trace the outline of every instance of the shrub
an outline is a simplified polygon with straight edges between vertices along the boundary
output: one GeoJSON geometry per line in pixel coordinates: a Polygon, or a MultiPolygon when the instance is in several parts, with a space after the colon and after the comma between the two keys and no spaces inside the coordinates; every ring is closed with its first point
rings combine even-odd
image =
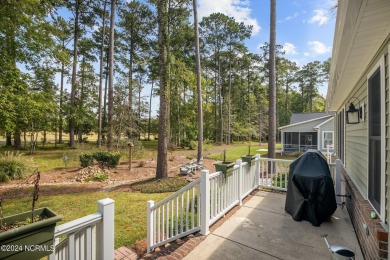
{"type": "Polygon", "coordinates": [[[81,167],[85,167],[83,168],[93,165],[93,161],[94,157],[93,154],[83,154],[79,156],[80,163],[81,167]]]}
{"type": "Polygon", "coordinates": [[[93,156],[94,158],[102,168],[108,167],[109,168],[115,168],[119,163],[119,162],[121,155],[119,152],[97,152],[93,154],[93,156]]]}
{"type": "Polygon", "coordinates": [[[119,162],[121,155],[119,152],[111,152],[101,151],[99,152],[84,154],[80,155],[80,165],[83,167],[87,167],[93,165],[93,159],[96,160],[100,167],[103,168],[107,167],[108,168],[115,168],[119,163],[119,162]]]}
{"type": "Polygon", "coordinates": [[[183,148],[187,148],[186,147],[191,150],[195,149],[197,146],[197,141],[192,140],[188,139],[183,139],[185,140],[181,140],[180,146],[183,148]]]}
{"type": "Polygon", "coordinates": [[[85,181],[97,181],[101,182],[107,180],[109,176],[108,177],[108,173],[104,171],[101,171],[94,174],[94,175],[85,179],[85,181]]]}
{"type": "Polygon", "coordinates": [[[22,154],[18,152],[15,153],[11,152],[5,152],[4,154],[0,156],[0,182],[7,182],[11,180],[24,178],[27,174],[29,170],[28,162],[22,154]]]}

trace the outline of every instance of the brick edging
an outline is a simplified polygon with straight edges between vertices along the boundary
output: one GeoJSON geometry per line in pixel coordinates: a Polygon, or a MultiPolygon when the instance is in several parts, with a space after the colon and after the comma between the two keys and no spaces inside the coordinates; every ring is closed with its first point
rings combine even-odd
{"type": "Polygon", "coordinates": [[[388,259],[388,232],[382,227],[380,218],[371,219],[371,212],[376,212],[368,201],[369,200],[364,199],[360,192],[344,168],[342,168],[342,175],[345,181],[345,185],[346,195],[350,195],[351,198],[346,197],[346,206],[361,248],[363,255],[366,259],[388,259]],[[368,228],[368,233],[367,235],[362,224],[366,224],[368,228]]]}

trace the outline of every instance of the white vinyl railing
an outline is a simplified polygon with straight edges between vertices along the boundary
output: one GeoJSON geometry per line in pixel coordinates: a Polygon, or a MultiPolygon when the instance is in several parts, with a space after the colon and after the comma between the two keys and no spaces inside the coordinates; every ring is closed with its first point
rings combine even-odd
{"type": "Polygon", "coordinates": [[[98,201],[98,212],[61,225],[57,226],[55,230],[55,247],[53,253],[49,256],[49,260],[73,260],[114,259],[114,200],[108,198],[98,201]],[[60,239],[63,239],[60,243],[60,239]]]}
{"type": "Polygon", "coordinates": [[[269,188],[278,190],[287,191],[287,183],[288,179],[289,167],[293,160],[269,159],[271,158],[260,158],[260,174],[259,186],[265,188],[269,188]]]}
{"type": "Polygon", "coordinates": [[[257,155],[254,163],[250,166],[248,163],[237,160],[231,175],[227,177],[222,172],[218,172],[211,174],[206,170],[202,170],[200,179],[196,180],[157,204],[152,201],[148,201],[148,211],[147,215],[148,229],[148,252],[153,249],[159,246],[187,235],[199,231],[205,235],[209,233],[209,227],[235,206],[242,204],[242,199],[258,187],[258,174],[259,170],[260,156],[257,155]]]}
{"type": "Polygon", "coordinates": [[[332,177],[334,184],[335,188],[336,200],[337,203],[341,203],[342,201],[341,197],[337,195],[341,195],[341,172],[343,165],[341,160],[340,159],[336,159],[334,163],[328,163],[332,177]]]}
{"type": "Polygon", "coordinates": [[[148,223],[148,248],[154,248],[200,230],[199,203],[200,203],[199,194],[199,188],[200,178],[184,187],[180,190],[155,205],[153,201],[148,201],[147,221],[148,223]]]}
{"type": "MultiPolygon", "coordinates": [[[[254,163],[250,164],[241,160],[237,160],[235,164],[231,175],[226,175],[221,172],[210,174],[208,170],[203,170],[199,179],[191,183],[162,201],[155,205],[153,201],[148,201],[147,222],[147,248],[148,252],[159,246],[198,231],[205,236],[209,233],[209,227],[223,216],[236,205],[242,205],[242,200],[258,187],[287,191],[288,176],[290,165],[294,160],[287,160],[263,158],[257,154],[254,163]]],[[[341,160],[336,160],[335,164],[329,164],[335,184],[336,194],[340,194],[340,186],[341,160]]]]}
{"type": "Polygon", "coordinates": [[[334,149],[334,146],[332,145],[327,145],[326,148],[326,153],[325,155],[327,159],[328,164],[329,163],[331,163],[332,159],[332,151],[330,151],[334,149]]]}

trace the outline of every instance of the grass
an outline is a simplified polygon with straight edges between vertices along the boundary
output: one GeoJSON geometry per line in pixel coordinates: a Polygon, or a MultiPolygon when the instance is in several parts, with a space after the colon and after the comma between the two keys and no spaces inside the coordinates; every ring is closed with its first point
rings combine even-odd
{"type": "MultiPolygon", "coordinates": [[[[241,156],[248,155],[248,145],[230,145],[226,150],[226,161],[232,161],[230,162],[236,161],[236,160],[241,158],[241,156]]],[[[266,157],[268,152],[266,151],[262,151],[258,152],[257,150],[262,149],[267,149],[267,145],[261,145],[253,144],[252,142],[250,155],[254,155],[259,154],[263,157],[266,157]]],[[[220,153],[215,153],[208,156],[208,158],[222,161],[223,159],[223,152],[218,152],[220,153]]],[[[289,159],[290,158],[294,159],[297,157],[289,156],[283,156],[277,155],[277,158],[289,159]]],[[[275,149],[281,149],[281,144],[277,144],[275,149]]]]}
{"type": "MultiPolygon", "coordinates": [[[[170,195],[169,191],[174,191],[187,184],[186,180],[175,178],[170,178],[163,181],[149,180],[137,184],[133,184],[132,189],[144,192],[164,192],[162,193],[147,193],[116,191],[106,192],[93,192],[77,193],[45,196],[41,196],[37,203],[37,207],[48,207],[57,212],[62,218],[61,223],[65,223],[98,211],[96,201],[108,197],[115,199],[115,247],[126,246],[133,245],[136,241],[146,237],[146,204],[148,200],[160,201],[170,195]]],[[[68,156],[67,167],[79,166],[79,155],[83,153],[98,151],[95,143],[91,142],[89,143],[77,145],[75,149],[71,149],[65,144],[54,148],[54,144],[47,144],[44,148],[40,144],[33,156],[28,155],[28,151],[24,151],[28,157],[33,158],[33,163],[40,171],[45,172],[57,169],[65,169],[65,164],[63,159],[64,155],[68,156]]],[[[30,197],[24,198],[5,199],[3,214],[7,216],[23,212],[29,210],[31,203],[30,197]]],[[[235,160],[248,153],[248,146],[244,144],[239,145],[232,145],[227,148],[227,160],[235,160]]],[[[145,151],[143,158],[148,158],[157,154],[157,141],[141,141],[145,151]]],[[[258,149],[265,149],[267,146],[260,146],[252,143],[251,150],[252,155],[256,154],[258,149]]],[[[220,152],[209,156],[208,158],[221,160],[224,155],[220,152]]],[[[0,153],[7,151],[13,151],[13,148],[0,146],[0,153]]],[[[121,161],[127,161],[126,150],[128,149],[124,147],[121,161]]],[[[60,185],[49,187],[52,189],[64,190],[60,185]]],[[[14,195],[22,196],[23,190],[14,195]]],[[[266,156],[266,152],[260,152],[261,156],[266,156]]],[[[280,149],[280,145],[277,145],[277,149],[280,149]]],[[[294,159],[287,157],[282,157],[288,159],[294,159]]]]}
{"type": "MultiPolygon", "coordinates": [[[[105,150],[107,149],[103,148],[99,149],[93,141],[88,143],[76,144],[75,148],[71,148],[66,144],[57,145],[57,147],[54,146],[54,144],[46,144],[44,148],[40,143],[36,149],[35,153],[32,155],[29,154],[28,145],[26,150],[20,151],[25,154],[27,158],[32,158],[32,164],[33,168],[38,168],[39,171],[44,172],[61,169],[65,169],[67,167],[75,167],[80,165],[79,156],[84,153],[88,153],[105,150]],[[68,159],[65,166],[64,157],[65,155],[68,159]]],[[[152,154],[157,150],[157,141],[142,141],[142,145],[144,148],[143,157],[147,156],[148,158],[152,154]]],[[[127,161],[129,152],[128,147],[120,149],[121,157],[121,161],[127,161]]],[[[14,148],[10,147],[0,146],[0,154],[1,154],[7,151],[14,151],[14,148]]]]}
{"type": "Polygon", "coordinates": [[[167,178],[159,180],[155,179],[152,179],[136,183],[132,185],[131,186],[132,190],[137,191],[139,191],[143,193],[159,193],[176,191],[188,184],[188,181],[182,178],[178,178],[174,177],[175,178],[167,178]]]}
{"type": "MultiPolygon", "coordinates": [[[[133,244],[138,240],[145,238],[147,229],[146,216],[146,205],[148,200],[160,201],[170,195],[170,193],[148,194],[118,191],[116,192],[99,192],[71,194],[48,196],[41,196],[38,201],[36,208],[44,207],[48,207],[53,210],[61,216],[62,220],[59,224],[65,223],[90,214],[97,212],[97,201],[101,199],[109,197],[115,200],[115,248],[122,246],[128,246],[133,244]]],[[[5,200],[3,212],[5,216],[9,216],[30,210],[31,202],[30,198],[23,198],[21,199],[5,200]]]]}

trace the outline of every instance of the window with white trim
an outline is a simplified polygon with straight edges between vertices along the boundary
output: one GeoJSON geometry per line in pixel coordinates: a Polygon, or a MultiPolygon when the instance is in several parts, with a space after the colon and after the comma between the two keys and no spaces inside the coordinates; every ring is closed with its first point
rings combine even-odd
{"type": "Polygon", "coordinates": [[[368,131],[368,199],[371,204],[379,215],[382,221],[385,219],[385,191],[386,187],[385,180],[385,163],[386,159],[385,144],[385,127],[386,123],[385,112],[385,88],[384,57],[382,57],[377,64],[367,76],[367,89],[368,131]]]}
{"type": "Polygon", "coordinates": [[[322,148],[325,149],[326,149],[328,145],[332,148],[333,148],[334,142],[334,131],[323,131],[322,138],[322,148]]]}

